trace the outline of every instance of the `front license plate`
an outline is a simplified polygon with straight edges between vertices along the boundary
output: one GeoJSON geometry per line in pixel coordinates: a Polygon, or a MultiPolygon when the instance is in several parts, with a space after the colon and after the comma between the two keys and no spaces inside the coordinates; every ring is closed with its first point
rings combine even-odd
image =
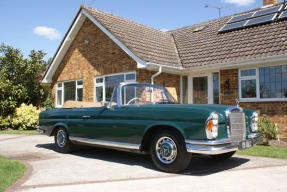
{"type": "Polygon", "coordinates": [[[252,140],[248,140],[240,142],[240,149],[247,149],[252,147],[253,145],[253,144],[252,140]]]}

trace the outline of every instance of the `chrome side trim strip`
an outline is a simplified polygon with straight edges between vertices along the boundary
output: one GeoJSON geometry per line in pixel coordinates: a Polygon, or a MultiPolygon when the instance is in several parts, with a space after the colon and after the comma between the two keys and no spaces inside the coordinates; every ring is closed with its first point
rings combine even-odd
{"type": "Polygon", "coordinates": [[[69,138],[71,141],[83,143],[95,145],[99,145],[103,146],[112,147],[120,148],[129,149],[139,150],[140,148],[140,144],[125,143],[119,142],[110,141],[102,140],[92,139],[76,137],[70,136],[69,138]]]}
{"type": "Polygon", "coordinates": [[[211,146],[209,145],[213,146],[227,144],[229,144],[233,142],[229,139],[215,140],[190,140],[186,139],[185,141],[187,144],[198,145],[207,145],[211,146]]]}

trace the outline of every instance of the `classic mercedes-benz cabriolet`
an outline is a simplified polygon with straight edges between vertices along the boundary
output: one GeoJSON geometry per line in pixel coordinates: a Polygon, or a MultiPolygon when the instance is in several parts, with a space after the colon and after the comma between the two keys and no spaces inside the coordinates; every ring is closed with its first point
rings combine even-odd
{"type": "Polygon", "coordinates": [[[175,100],[167,90],[160,86],[136,83],[125,83],[115,87],[110,102],[102,106],[101,103],[95,103],[67,101],[61,109],[46,110],[40,113],[37,131],[49,136],[54,136],[56,149],[62,153],[67,153],[72,152],[75,144],[85,144],[143,153],[150,153],[154,163],[160,170],[168,172],[179,172],[185,169],[190,162],[192,153],[207,154],[218,159],[223,159],[231,157],[236,151],[246,149],[251,147],[261,139],[261,134],[257,132],[257,124],[258,114],[252,110],[243,109],[238,106],[210,105],[191,105],[177,104],[175,100]]]}

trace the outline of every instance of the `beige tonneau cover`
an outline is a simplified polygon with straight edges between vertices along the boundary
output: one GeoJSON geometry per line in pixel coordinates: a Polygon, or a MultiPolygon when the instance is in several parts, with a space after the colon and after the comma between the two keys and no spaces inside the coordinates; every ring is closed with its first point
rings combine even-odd
{"type": "Polygon", "coordinates": [[[67,101],[63,104],[62,108],[76,108],[91,107],[100,107],[104,106],[102,104],[102,102],[85,102],[77,101],[69,100],[67,101]]]}

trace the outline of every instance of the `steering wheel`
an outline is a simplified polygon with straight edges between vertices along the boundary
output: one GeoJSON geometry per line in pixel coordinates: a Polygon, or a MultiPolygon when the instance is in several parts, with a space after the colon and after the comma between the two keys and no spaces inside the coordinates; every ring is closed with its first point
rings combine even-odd
{"type": "Polygon", "coordinates": [[[132,101],[137,100],[141,101],[141,99],[136,97],[134,98],[133,98],[127,102],[127,105],[129,105],[132,101]]]}

